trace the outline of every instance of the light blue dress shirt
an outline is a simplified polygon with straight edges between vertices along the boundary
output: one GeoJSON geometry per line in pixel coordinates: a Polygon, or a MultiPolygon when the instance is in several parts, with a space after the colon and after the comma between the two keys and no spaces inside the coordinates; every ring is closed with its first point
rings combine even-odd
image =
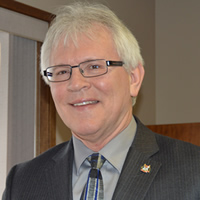
{"type": "MultiPolygon", "coordinates": [[[[107,145],[102,148],[99,152],[101,154],[106,158],[106,161],[102,167],[101,170],[104,186],[104,200],[111,200],[116,186],[124,163],[129,149],[133,141],[136,131],[137,126],[134,117],[132,120],[126,129],[125,129],[108,143],[107,145]]],[[[91,167],[90,163],[85,159],[94,152],[88,148],[79,140],[73,136],[74,153],[73,174],[72,186],[73,186],[73,200],[79,200],[83,189],[87,180],[88,174],[91,167]]]]}

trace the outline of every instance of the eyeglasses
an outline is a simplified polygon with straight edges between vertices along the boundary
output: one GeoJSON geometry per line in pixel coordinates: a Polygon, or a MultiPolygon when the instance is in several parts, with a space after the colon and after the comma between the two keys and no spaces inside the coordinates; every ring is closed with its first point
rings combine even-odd
{"type": "Polygon", "coordinates": [[[108,71],[108,67],[115,66],[115,67],[119,67],[123,66],[124,62],[120,61],[107,61],[104,59],[98,59],[94,60],[91,60],[83,62],[82,62],[78,65],[74,66],[68,65],[58,65],[49,67],[45,70],[43,72],[45,77],[46,76],[49,82],[59,82],[66,81],[70,79],[72,74],[72,69],[75,68],[79,68],[80,72],[82,75],[82,76],[87,78],[100,76],[106,74],[108,71]]]}

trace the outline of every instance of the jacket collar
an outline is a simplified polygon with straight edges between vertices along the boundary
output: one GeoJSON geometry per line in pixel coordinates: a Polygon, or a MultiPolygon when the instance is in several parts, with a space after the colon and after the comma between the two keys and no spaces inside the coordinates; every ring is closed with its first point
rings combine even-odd
{"type": "Polygon", "coordinates": [[[132,145],[129,150],[125,163],[116,188],[113,196],[113,200],[130,199],[138,199],[143,200],[146,194],[161,166],[161,163],[153,160],[153,155],[157,153],[159,150],[154,133],[147,128],[136,118],[137,126],[137,130],[135,138],[132,145]],[[141,171],[145,164],[148,166],[151,166],[151,170],[147,170],[146,173],[141,171]]]}
{"type": "MultiPolygon", "coordinates": [[[[157,153],[159,150],[155,137],[154,133],[147,128],[135,117],[137,124],[137,129],[136,133],[135,138],[130,148],[125,161],[119,180],[112,199],[115,200],[128,199],[138,199],[143,200],[146,194],[161,166],[161,163],[153,160],[153,155],[157,153]],[[141,167],[145,165],[144,164],[152,166],[150,172],[145,173],[141,171],[141,167]]],[[[50,199],[54,200],[61,199],[73,199],[72,188],[72,184],[73,158],[74,154],[72,140],[70,140],[53,158],[49,164],[46,170],[46,179],[48,187],[49,195],[50,199]]]]}
{"type": "Polygon", "coordinates": [[[49,195],[49,199],[53,200],[64,199],[73,199],[72,188],[72,181],[73,161],[73,143],[71,139],[69,142],[65,144],[63,148],[59,151],[57,153],[53,158],[49,164],[47,169],[45,170],[46,174],[46,179],[48,187],[49,195]]]}

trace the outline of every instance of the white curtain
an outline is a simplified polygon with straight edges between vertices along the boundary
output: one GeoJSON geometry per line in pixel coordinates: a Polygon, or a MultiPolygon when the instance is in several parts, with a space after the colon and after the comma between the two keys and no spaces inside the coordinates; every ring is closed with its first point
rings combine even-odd
{"type": "Polygon", "coordinates": [[[7,163],[8,169],[17,163],[25,161],[34,157],[34,149],[35,144],[34,140],[35,136],[36,95],[36,65],[37,67],[36,58],[36,43],[35,41],[12,35],[10,35],[9,56],[9,82],[8,105],[8,150],[7,163]]]}
{"type": "Polygon", "coordinates": [[[1,55],[0,74],[0,145],[0,178],[1,182],[0,189],[0,196],[4,189],[6,176],[11,167],[18,163],[26,161],[33,158],[35,154],[35,135],[36,129],[35,125],[36,119],[36,78],[37,63],[36,56],[37,42],[32,40],[9,34],[10,33],[0,32],[1,55]]]}

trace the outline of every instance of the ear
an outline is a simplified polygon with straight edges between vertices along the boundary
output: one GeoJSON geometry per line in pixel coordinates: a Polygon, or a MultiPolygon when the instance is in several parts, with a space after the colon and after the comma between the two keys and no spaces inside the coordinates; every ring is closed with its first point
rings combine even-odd
{"type": "Polygon", "coordinates": [[[137,67],[131,70],[130,75],[130,95],[133,97],[137,97],[138,94],[141,87],[141,86],[144,76],[145,73],[143,65],[139,63],[137,67]]]}

